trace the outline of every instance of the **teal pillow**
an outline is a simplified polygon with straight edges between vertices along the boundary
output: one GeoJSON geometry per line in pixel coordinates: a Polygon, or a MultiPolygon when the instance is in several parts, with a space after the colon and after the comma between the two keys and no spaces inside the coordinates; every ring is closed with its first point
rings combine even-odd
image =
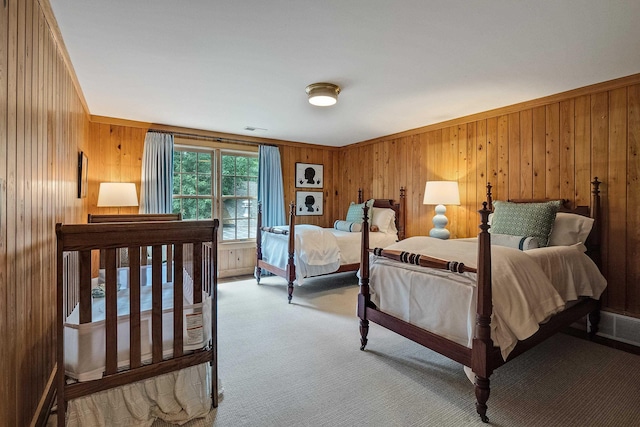
{"type": "Polygon", "coordinates": [[[369,207],[368,214],[368,221],[370,225],[373,218],[373,211],[372,209],[374,201],[372,198],[364,203],[356,204],[352,202],[348,209],[348,211],[345,219],[346,221],[362,223],[363,221],[363,208],[365,204],[369,207]]]}
{"type": "Polygon", "coordinates": [[[497,201],[494,204],[494,211],[491,224],[491,233],[505,234],[513,236],[520,236],[533,237],[537,239],[539,247],[546,247],[551,233],[557,212],[561,205],[561,201],[554,201],[539,203],[516,203],[497,201]]]}

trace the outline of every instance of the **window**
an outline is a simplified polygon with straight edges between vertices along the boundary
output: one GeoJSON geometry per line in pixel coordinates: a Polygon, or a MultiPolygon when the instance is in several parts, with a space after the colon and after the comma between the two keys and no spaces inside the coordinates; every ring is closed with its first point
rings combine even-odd
{"type": "Polygon", "coordinates": [[[173,192],[173,213],[182,213],[183,220],[195,220],[220,218],[222,230],[222,241],[235,241],[255,238],[257,222],[257,191],[258,159],[256,153],[229,151],[221,149],[176,147],[174,151],[173,192]]]}
{"type": "Polygon", "coordinates": [[[221,161],[222,165],[221,169],[222,189],[221,195],[222,209],[223,240],[237,240],[255,237],[257,224],[257,192],[258,160],[256,156],[249,156],[237,154],[227,154],[223,152],[221,161]]]}

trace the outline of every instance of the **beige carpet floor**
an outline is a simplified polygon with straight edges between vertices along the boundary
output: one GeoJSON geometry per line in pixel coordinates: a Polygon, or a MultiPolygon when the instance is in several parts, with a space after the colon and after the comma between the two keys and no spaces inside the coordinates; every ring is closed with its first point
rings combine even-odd
{"type": "MultiPolygon", "coordinates": [[[[251,279],[219,284],[219,370],[225,392],[220,404],[206,419],[192,421],[188,426],[279,426],[449,426],[484,425],[476,415],[474,392],[460,365],[376,325],[371,325],[367,351],[359,351],[358,320],[356,316],[357,280],[352,272],[310,280],[295,290],[292,304],[287,304],[285,281],[276,277],[266,277],[259,286],[251,279]]],[[[490,423],[495,426],[640,426],[640,357],[564,334],[559,334],[497,370],[491,377],[491,396],[488,402],[490,423]]]]}

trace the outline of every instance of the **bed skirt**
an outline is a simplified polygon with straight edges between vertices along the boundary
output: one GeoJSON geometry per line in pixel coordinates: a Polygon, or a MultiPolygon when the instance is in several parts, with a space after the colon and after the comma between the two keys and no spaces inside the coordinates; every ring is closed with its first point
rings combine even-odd
{"type": "MultiPolygon", "coordinates": [[[[194,419],[205,417],[212,409],[211,392],[211,372],[209,364],[206,363],[90,395],[69,401],[67,412],[67,426],[151,426],[157,418],[171,423],[182,424],[194,419]]],[[[222,394],[222,386],[218,382],[218,393],[222,394]]]]}

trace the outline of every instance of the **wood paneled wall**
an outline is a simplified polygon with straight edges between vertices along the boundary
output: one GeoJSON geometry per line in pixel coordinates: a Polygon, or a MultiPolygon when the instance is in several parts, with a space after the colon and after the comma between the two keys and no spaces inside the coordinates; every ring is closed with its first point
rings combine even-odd
{"type": "Polygon", "coordinates": [[[640,74],[631,77],[562,95],[486,113],[449,124],[433,126],[343,148],[339,156],[342,180],[338,206],[344,206],[349,202],[348,194],[361,185],[375,197],[398,197],[401,184],[407,188],[407,236],[426,234],[432,226],[434,207],[421,204],[427,180],[458,180],[460,188],[461,205],[446,207],[452,237],[468,237],[477,235],[479,219],[477,212],[485,198],[485,187],[488,180],[493,186],[494,201],[512,198],[567,198],[577,205],[591,205],[590,182],[596,175],[602,182],[603,254],[603,269],[609,284],[603,300],[606,310],[640,317],[640,205],[640,74]]]}
{"type": "Polygon", "coordinates": [[[9,426],[25,426],[31,424],[44,409],[46,397],[50,396],[52,376],[55,368],[55,291],[56,287],[55,264],[55,223],[60,222],[77,222],[86,216],[85,199],[77,199],[77,177],[78,153],[86,148],[89,121],[81,97],[78,93],[45,14],[37,0],[9,0],[0,4],[0,193],[0,335],[3,349],[0,358],[0,423],[9,426]]]}

